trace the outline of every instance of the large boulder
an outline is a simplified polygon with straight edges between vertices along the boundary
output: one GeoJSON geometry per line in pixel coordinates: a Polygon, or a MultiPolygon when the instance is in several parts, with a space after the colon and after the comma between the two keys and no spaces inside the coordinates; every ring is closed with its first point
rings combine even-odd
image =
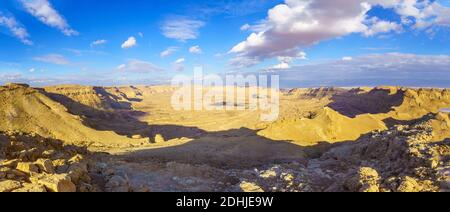
{"type": "Polygon", "coordinates": [[[244,192],[264,192],[264,190],[259,186],[254,183],[245,181],[244,181],[239,184],[240,189],[244,192]]]}
{"type": "Polygon", "coordinates": [[[417,181],[417,180],[411,177],[407,176],[406,177],[405,176],[400,184],[400,185],[397,189],[398,192],[418,192],[422,191],[422,187],[421,186],[417,181]]]}
{"type": "Polygon", "coordinates": [[[71,178],[72,182],[78,185],[82,181],[86,183],[90,183],[90,178],[88,174],[88,165],[83,155],[78,154],[68,160],[69,165],[68,166],[67,170],[64,172],[67,173],[71,178]]]}
{"type": "Polygon", "coordinates": [[[80,180],[81,181],[89,182],[90,180],[88,174],[87,164],[83,163],[73,163],[75,164],[71,164],[67,170],[68,176],[70,176],[71,179],[73,183],[79,184],[80,180]]]}
{"type": "Polygon", "coordinates": [[[20,162],[19,164],[18,162],[16,169],[23,172],[27,174],[38,173],[39,173],[39,169],[38,166],[37,166],[33,163],[24,162],[20,162]]]}
{"type": "Polygon", "coordinates": [[[38,159],[35,163],[36,165],[39,169],[41,173],[44,172],[49,174],[53,174],[55,173],[55,169],[52,161],[48,159],[38,159]]]}
{"type": "Polygon", "coordinates": [[[140,135],[134,135],[130,138],[135,139],[141,139],[144,138],[140,135]]]}
{"type": "Polygon", "coordinates": [[[157,134],[154,139],[154,142],[157,143],[164,143],[165,141],[164,137],[160,134],[157,134]]]}
{"type": "Polygon", "coordinates": [[[356,173],[353,177],[351,177],[345,182],[345,186],[349,191],[358,192],[379,192],[379,184],[380,178],[378,173],[375,169],[368,167],[361,167],[356,173]]]}
{"type": "Polygon", "coordinates": [[[33,184],[37,184],[45,186],[46,189],[51,192],[76,192],[76,188],[75,184],[73,184],[70,177],[66,174],[57,174],[53,175],[43,174],[39,174],[31,177],[30,176],[30,180],[33,184]]]}

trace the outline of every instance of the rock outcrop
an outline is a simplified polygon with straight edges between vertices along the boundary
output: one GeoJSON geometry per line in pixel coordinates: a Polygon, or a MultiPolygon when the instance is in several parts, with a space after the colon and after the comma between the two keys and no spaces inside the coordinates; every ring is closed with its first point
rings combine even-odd
{"type": "MultiPolygon", "coordinates": [[[[45,192],[74,192],[79,190],[81,183],[91,183],[87,169],[78,174],[84,176],[83,180],[77,181],[71,177],[72,172],[68,169],[76,163],[69,161],[75,154],[89,154],[85,148],[64,145],[63,142],[57,140],[44,138],[40,136],[17,132],[0,132],[0,183],[0,188],[4,191],[29,192],[34,192],[38,191],[45,192]]],[[[76,164],[87,163],[87,161],[77,161],[76,164]]]]}

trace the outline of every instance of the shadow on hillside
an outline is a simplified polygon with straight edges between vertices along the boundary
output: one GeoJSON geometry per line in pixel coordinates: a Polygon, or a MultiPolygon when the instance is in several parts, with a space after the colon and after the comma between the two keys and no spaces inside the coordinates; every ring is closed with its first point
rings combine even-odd
{"type": "Polygon", "coordinates": [[[147,114],[141,111],[132,110],[130,105],[129,109],[119,109],[112,111],[106,111],[93,108],[75,101],[66,96],[59,94],[44,92],[47,96],[65,106],[71,114],[76,115],[81,117],[84,125],[100,131],[113,131],[120,135],[131,137],[138,135],[142,137],[148,137],[153,139],[157,134],[161,134],[166,139],[171,139],[184,137],[189,138],[196,137],[206,132],[202,130],[194,127],[187,127],[171,125],[150,125],[145,122],[139,121],[138,118],[147,114]]]}
{"type": "Polygon", "coordinates": [[[341,114],[354,119],[357,115],[366,114],[374,114],[387,113],[393,110],[393,106],[394,107],[400,106],[403,102],[404,98],[404,91],[399,90],[396,94],[391,95],[389,90],[380,88],[376,88],[367,93],[360,93],[361,90],[357,89],[354,89],[344,93],[334,95],[331,99],[333,102],[328,105],[326,105],[341,114]]]}
{"type": "Polygon", "coordinates": [[[125,94],[122,93],[121,97],[120,97],[109,92],[104,89],[106,88],[100,87],[95,87],[93,88],[96,92],[96,93],[100,94],[109,99],[113,100],[112,103],[113,103],[115,107],[112,108],[117,109],[132,109],[131,106],[131,104],[127,102],[121,102],[120,99],[123,98],[127,99],[129,101],[136,102],[140,102],[143,100],[139,98],[130,98],[125,94]]]}
{"type": "Polygon", "coordinates": [[[386,125],[389,128],[393,127],[397,125],[413,125],[419,123],[419,122],[428,121],[435,118],[436,114],[434,113],[430,113],[426,115],[425,115],[422,117],[416,119],[410,120],[400,120],[392,118],[388,118],[383,120],[383,121],[386,125]]]}
{"type": "Polygon", "coordinates": [[[276,141],[257,135],[256,131],[245,128],[237,129],[204,134],[201,138],[197,138],[181,145],[175,146],[139,150],[118,156],[120,158],[130,162],[142,162],[155,161],[164,163],[169,162],[174,162],[199,165],[206,164],[223,169],[236,169],[257,167],[265,165],[272,164],[296,161],[305,165],[307,164],[307,158],[312,158],[319,157],[326,151],[333,147],[345,144],[346,142],[336,144],[332,144],[325,142],[312,146],[302,146],[286,141],[276,141]]]}

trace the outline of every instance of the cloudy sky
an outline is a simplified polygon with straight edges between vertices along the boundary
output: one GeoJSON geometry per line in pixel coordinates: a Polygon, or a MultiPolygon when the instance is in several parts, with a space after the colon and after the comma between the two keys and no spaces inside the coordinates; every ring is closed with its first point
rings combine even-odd
{"type": "Polygon", "coordinates": [[[0,0],[0,83],[12,81],[29,83],[36,86],[67,83],[99,85],[150,84],[167,84],[174,75],[191,73],[194,67],[202,65],[207,73],[239,73],[280,74],[283,87],[395,85],[450,87],[450,0],[245,0],[217,0],[213,1],[187,0],[132,0],[0,0]]]}

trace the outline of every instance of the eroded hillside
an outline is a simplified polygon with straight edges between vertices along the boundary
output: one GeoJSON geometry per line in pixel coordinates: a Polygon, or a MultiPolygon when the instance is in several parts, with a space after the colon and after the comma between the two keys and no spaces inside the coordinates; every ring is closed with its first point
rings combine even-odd
{"type": "Polygon", "coordinates": [[[413,89],[394,87],[380,87],[372,89],[362,88],[346,90],[340,89],[314,89],[305,90],[299,89],[288,92],[288,96],[289,100],[293,98],[300,102],[304,101],[309,102],[316,101],[320,98],[325,103],[315,110],[310,111],[306,111],[306,116],[294,118],[291,117],[292,112],[285,113],[280,120],[272,124],[267,128],[259,132],[260,135],[276,140],[291,140],[303,145],[316,144],[319,142],[328,142],[333,143],[337,142],[352,141],[367,133],[377,130],[383,131],[395,124],[417,119],[421,118],[429,113],[438,113],[440,109],[449,107],[450,103],[450,91],[445,89],[413,89]]]}
{"type": "MultiPolygon", "coordinates": [[[[0,118],[2,121],[0,124],[0,130],[6,131],[17,130],[27,133],[35,133],[43,136],[62,140],[68,143],[77,144],[88,146],[120,146],[140,142],[117,134],[113,131],[94,129],[85,124],[86,117],[81,116],[77,113],[72,113],[71,109],[73,110],[84,109],[85,107],[77,107],[78,104],[64,106],[63,101],[58,102],[58,98],[52,99],[54,96],[40,89],[31,88],[23,85],[11,84],[11,85],[0,87],[0,118]]],[[[144,140],[139,141],[144,143],[144,140]]]]}

